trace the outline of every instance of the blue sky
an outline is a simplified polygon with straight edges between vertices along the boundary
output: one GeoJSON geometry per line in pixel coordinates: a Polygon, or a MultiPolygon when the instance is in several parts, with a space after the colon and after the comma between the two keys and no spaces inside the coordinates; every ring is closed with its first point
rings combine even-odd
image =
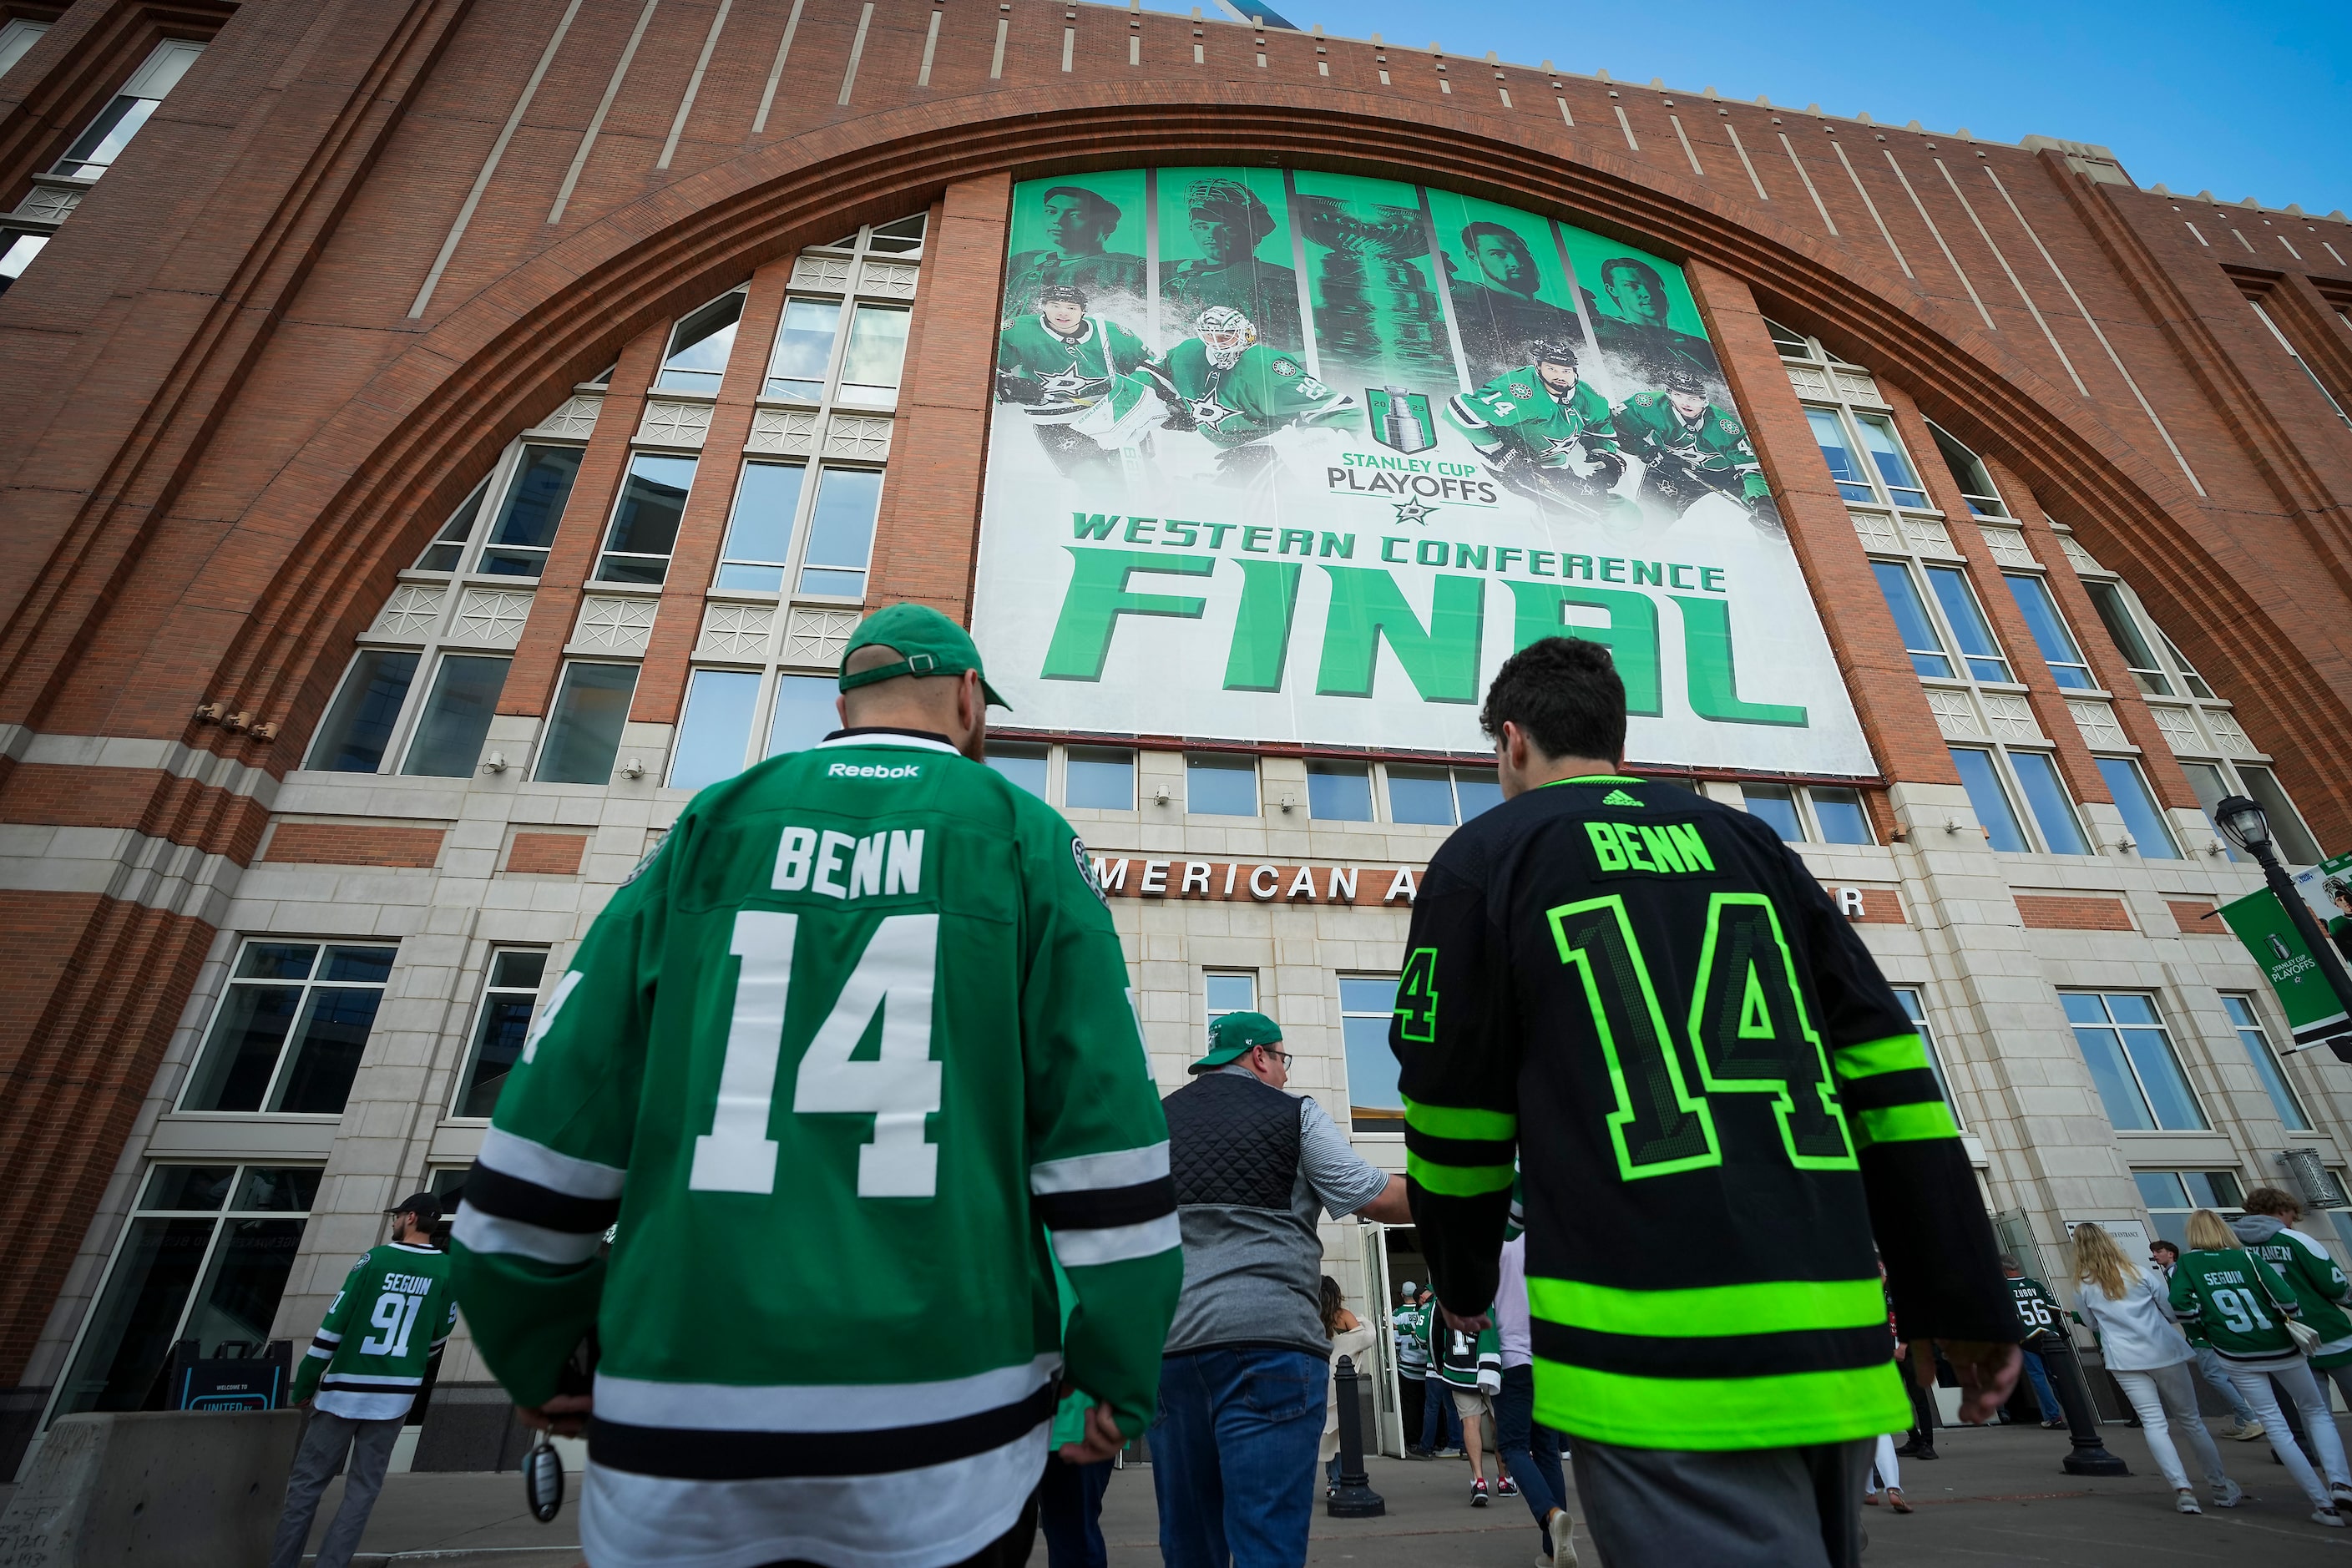
{"type": "MultiPolygon", "coordinates": [[[[1952,0],[1934,5],[1817,0],[1737,7],[1651,3],[1569,6],[1506,0],[1276,0],[1292,22],[1358,39],[1380,30],[1390,41],[1538,63],[1647,82],[1654,76],[1684,91],[1712,85],[1728,98],[1769,94],[1774,103],[1906,122],[2011,142],[2033,132],[2109,145],[2138,183],[2325,212],[2352,204],[2352,5],[2344,0],[2280,0],[2269,5],[2200,5],[2179,0],[2094,1],[1952,0]]],[[[1155,9],[1190,9],[1163,0],[1146,0],[1155,9]]]]}

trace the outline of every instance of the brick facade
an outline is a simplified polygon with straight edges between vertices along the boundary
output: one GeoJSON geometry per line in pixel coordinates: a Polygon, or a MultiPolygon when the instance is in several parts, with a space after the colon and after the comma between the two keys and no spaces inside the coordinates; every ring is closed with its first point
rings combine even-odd
{"type": "MultiPolygon", "coordinates": [[[[326,1172],[278,1332],[329,1287],[315,1259],[374,1240],[373,1206],[471,1152],[452,1105],[492,943],[564,952],[678,809],[660,771],[707,632],[703,592],[730,522],[724,486],[697,487],[640,646],[625,749],[654,768],[603,784],[312,773],[301,763],[346,668],[425,545],[513,440],[584,391],[593,431],[519,631],[488,746],[532,756],[568,653],[587,645],[585,591],[674,322],[728,288],[750,287],[732,358],[697,449],[711,473],[738,465],[796,256],[867,224],[929,216],[866,594],[969,614],[1011,185],[1060,171],[1231,162],[1397,174],[1625,236],[1684,264],[1762,459],[1879,772],[1862,790],[1876,844],[1804,847],[1823,885],[1856,890],[1866,942],[1946,1020],[1945,1063],[1986,1169],[1989,1199],[2055,1237],[2061,1216],[2130,1209],[2129,1161],[2265,1160],[2275,1129],[2214,989],[2258,993],[2261,974],[2203,910],[2256,884],[2205,846],[2175,739],[2106,638],[2071,548],[2121,576],[2243,725],[2215,755],[2264,756],[2326,846],[2352,842],[2352,784],[2336,765],[2352,720],[2352,441],[2246,304],[2258,297],[2340,399],[2352,399],[2352,223],[2137,189],[2111,163],[2038,138],[2013,146],[1494,61],[1094,5],[957,10],[882,0],[863,29],[854,0],[735,0],[688,103],[714,9],[664,6],[616,78],[639,7],[594,0],[63,0],[7,8],[57,23],[0,85],[0,223],[158,41],[206,40],[205,55],[0,303],[0,864],[19,961],[0,976],[0,1172],[19,1199],[0,1228],[16,1287],[0,1308],[0,1378],[45,1408],[152,1149],[239,1156],[171,1110],[221,991],[230,939],[267,933],[396,942],[403,954],[343,1125],[285,1131],[279,1155],[326,1172]],[[2007,858],[1989,848],[1844,502],[1825,472],[1768,317],[1875,376],[2094,840],[2092,856],[2007,858]],[[2081,1068],[2054,987],[2157,984],[2160,973],[2201,1095],[2238,1152],[2117,1142],[2081,1068]],[[2104,691],[2120,740],[2094,743],[2038,657],[1983,535],[1937,457],[1929,420],[1981,454],[2104,691]],[[2184,853],[2134,857],[2097,756],[2137,758],[2184,853]]],[[[1100,855],[1130,860],[1311,872],[1312,898],[1118,900],[1156,1065],[1180,1072],[1204,965],[1261,972],[1323,1054],[1300,1080],[1345,1110],[1333,974],[1393,973],[1402,918],[1386,879],[1425,861],[1441,832],[1276,818],[1205,830],[1150,806],[1153,776],[1182,785],[1179,739],[1140,737],[1137,811],[1069,814],[1100,855]],[[1335,904],[1329,869],[1379,866],[1335,904]]],[[[1306,796],[1301,747],[1264,747],[1260,776],[1306,796]]],[[[1736,804],[1741,775],[1722,770],[1682,781],[1736,804]]],[[[2305,1084],[2326,1129],[2352,1103],[2305,1084]]]]}

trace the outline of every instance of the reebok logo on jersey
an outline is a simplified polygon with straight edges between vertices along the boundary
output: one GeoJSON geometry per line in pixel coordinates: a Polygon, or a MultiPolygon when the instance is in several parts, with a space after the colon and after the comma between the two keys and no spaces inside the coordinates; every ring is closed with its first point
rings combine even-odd
{"type": "Polygon", "coordinates": [[[887,765],[883,764],[856,764],[835,763],[827,768],[827,777],[891,780],[921,776],[920,764],[887,765]]]}
{"type": "Polygon", "coordinates": [[[1615,806],[1625,806],[1643,807],[1645,804],[1621,789],[1612,789],[1603,799],[1601,804],[1615,806]]]}

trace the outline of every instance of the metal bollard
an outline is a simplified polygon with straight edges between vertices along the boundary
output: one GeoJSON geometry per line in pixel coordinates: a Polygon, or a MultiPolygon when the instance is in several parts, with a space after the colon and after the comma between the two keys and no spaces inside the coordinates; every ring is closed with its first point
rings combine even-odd
{"type": "Polygon", "coordinates": [[[2045,1365],[2056,1374],[2053,1382],[2069,1427],[2074,1447],[2062,1462],[2062,1468],[2069,1474],[2114,1477],[2129,1475],[2127,1465],[2105,1448],[2098,1431],[2095,1408],[2069,1337],[2053,1333],[2044,1354],[2045,1365]]]}
{"type": "Polygon", "coordinates": [[[1362,1434],[1361,1388],[1367,1379],[1356,1371],[1349,1357],[1340,1357],[1335,1373],[1337,1415],[1340,1468],[1338,1491],[1327,1500],[1328,1516],[1338,1518],[1362,1518],[1384,1516],[1385,1500],[1369,1487],[1364,1463],[1362,1434]]]}

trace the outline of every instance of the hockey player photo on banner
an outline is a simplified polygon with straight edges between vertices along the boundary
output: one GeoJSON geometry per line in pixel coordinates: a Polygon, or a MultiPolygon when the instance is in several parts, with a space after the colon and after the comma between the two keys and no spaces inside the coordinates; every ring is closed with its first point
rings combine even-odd
{"type": "Polygon", "coordinates": [[[1611,645],[1633,711],[1631,754],[1641,761],[1861,775],[1875,771],[1770,494],[1679,268],[1647,252],[1520,209],[1400,181],[1299,170],[1185,166],[1036,180],[1014,187],[977,572],[974,632],[1000,660],[1023,728],[1484,752],[1475,704],[1501,659],[1536,637],[1567,631],[1611,645]]]}

